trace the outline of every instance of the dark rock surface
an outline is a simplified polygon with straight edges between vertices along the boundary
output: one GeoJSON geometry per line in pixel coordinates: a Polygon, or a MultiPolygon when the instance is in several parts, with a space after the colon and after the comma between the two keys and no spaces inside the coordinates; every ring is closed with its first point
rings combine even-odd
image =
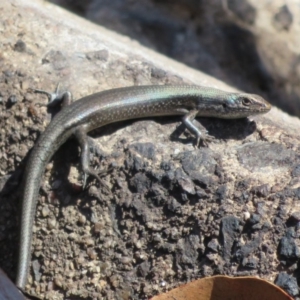
{"type": "MultiPolygon", "coordinates": [[[[91,133],[99,150],[91,156],[91,163],[96,169],[113,168],[103,179],[112,190],[109,194],[91,178],[86,189],[82,191],[82,176],[77,142],[70,140],[56,153],[44,172],[34,226],[32,265],[26,290],[47,299],[144,299],[199,277],[221,274],[236,276],[255,275],[274,281],[279,272],[285,271],[294,283],[299,270],[296,262],[298,253],[300,181],[297,170],[300,164],[299,120],[288,116],[274,108],[269,114],[244,120],[220,120],[204,118],[195,122],[200,127],[199,121],[213,138],[208,148],[194,149],[192,137],[185,132],[178,134],[180,121],[179,117],[164,117],[111,124],[91,133]]],[[[2,26],[0,89],[0,183],[2,188],[0,198],[0,266],[14,279],[18,238],[18,201],[21,191],[20,182],[28,153],[54,113],[36,104],[48,101],[42,96],[28,92],[29,87],[53,91],[59,81],[62,90],[70,89],[76,98],[110,88],[144,84],[175,84],[188,83],[213,86],[230,90],[226,85],[204,74],[167,59],[125,38],[51,7],[52,14],[38,2],[33,1],[29,3],[15,0],[13,5],[3,1],[1,10],[2,26]]]]}

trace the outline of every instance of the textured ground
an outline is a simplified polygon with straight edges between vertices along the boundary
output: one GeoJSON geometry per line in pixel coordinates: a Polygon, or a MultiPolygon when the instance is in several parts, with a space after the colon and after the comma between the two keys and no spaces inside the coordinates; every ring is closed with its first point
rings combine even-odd
{"type": "MultiPolygon", "coordinates": [[[[104,179],[112,189],[108,194],[92,179],[86,190],[82,190],[82,176],[79,161],[79,151],[76,141],[71,140],[59,150],[45,171],[35,219],[32,261],[27,291],[47,299],[146,299],[153,295],[200,277],[218,274],[237,275],[255,275],[278,283],[294,296],[298,295],[297,277],[299,272],[297,263],[300,255],[298,240],[299,233],[300,167],[299,120],[274,109],[268,115],[244,120],[223,120],[203,119],[199,120],[213,138],[208,148],[195,149],[192,144],[193,139],[180,127],[180,118],[162,118],[124,122],[107,126],[93,133],[100,150],[90,159],[95,168],[114,167],[104,179]]],[[[3,3],[1,31],[2,35],[0,73],[0,182],[1,186],[0,217],[0,265],[13,279],[16,264],[18,205],[20,183],[28,152],[51,118],[46,109],[34,104],[47,101],[44,97],[27,92],[28,86],[52,91],[60,81],[62,90],[69,89],[75,94],[75,98],[108,88],[138,84],[178,84],[183,82],[227,88],[224,84],[162,57],[124,38],[69,16],[50,6],[54,16],[47,14],[48,4],[39,10],[16,1],[14,5],[3,3]]]]}

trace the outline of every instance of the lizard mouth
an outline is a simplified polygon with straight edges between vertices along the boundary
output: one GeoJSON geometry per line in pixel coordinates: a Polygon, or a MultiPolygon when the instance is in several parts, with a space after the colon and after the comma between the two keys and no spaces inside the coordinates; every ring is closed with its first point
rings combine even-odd
{"type": "Polygon", "coordinates": [[[262,114],[270,111],[272,107],[271,104],[265,101],[263,104],[262,102],[262,104],[258,110],[257,114],[258,112],[258,114],[262,114]]]}

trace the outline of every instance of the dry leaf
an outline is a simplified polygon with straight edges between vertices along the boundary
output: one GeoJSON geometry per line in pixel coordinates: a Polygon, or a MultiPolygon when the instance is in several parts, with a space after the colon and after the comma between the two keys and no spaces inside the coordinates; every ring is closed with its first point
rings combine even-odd
{"type": "Polygon", "coordinates": [[[236,277],[236,278],[224,276],[215,276],[213,277],[203,278],[178,287],[166,293],[151,298],[151,300],[242,300],[271,300],[291,300],[294,298],[291,297],[279,287],[265,280],[254,277],[236,277]]]}

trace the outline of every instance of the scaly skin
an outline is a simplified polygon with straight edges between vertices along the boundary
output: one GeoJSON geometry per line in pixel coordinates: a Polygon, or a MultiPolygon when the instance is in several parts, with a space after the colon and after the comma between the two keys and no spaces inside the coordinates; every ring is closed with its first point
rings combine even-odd
{"type": "Polygon", "coordinates": [[[266,113],[271,109],[271,105],[260,96],[251,94],[226,92],[208,87],[190,86],[137,86],[104,91],[85,97],[63,108],[55,117],[39,138],[30,155],[23,178],[22,216],[21,214],[19,256],[16,285],[23,289],[26,283],[31,253],[32,230],[41,179],[46,165],[59,147],[73,134],[78,138],[82,149],[82,157],[83,169],[85,173],[97,177],[97,174],[88,166],[88,148],[86,141],[86,133],[94,129],[109,123],[136,118],[175,115],[184,115],[183,121],[187,128],[198,137],[196,141],[198,145],[202,139],[201,132],[191,123],[196,116],[224,118],[242,118],[252,115],[266,113]]]}

